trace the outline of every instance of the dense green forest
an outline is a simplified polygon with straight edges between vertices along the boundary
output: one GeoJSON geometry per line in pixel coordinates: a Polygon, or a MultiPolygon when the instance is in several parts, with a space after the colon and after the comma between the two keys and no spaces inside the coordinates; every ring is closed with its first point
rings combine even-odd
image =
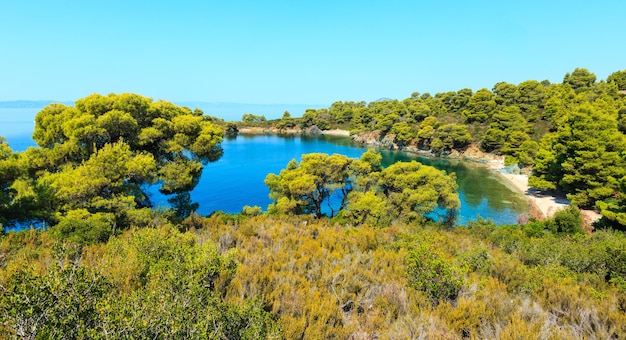
{"type": "Polygon", "coordinates": [[[307,110],[301,118],[296,120],[288,115],[277,122],[267,122],[261,117],[250,115],[244,117],[245,124],[272,124],[281,129],[297,126],[305,130],[314,125],[321,129],[340,128],[350,130],[351,134],[372,136],[384,147],[413,151],[425,150],[439,156],[474,145],[486,152],[504,155],[506,164],[516,164],[533,169],[529,184],[538,189],[563,191],[576,206],[599,210],[604,217],[602,225],[626,230],[626,70],[614,72],[604,81],[598,81],[594,74],[583,68],[578,68],[564,76],[563,83],[553,84],[547,81],[528,80],[517,85],[504,82],[496,83],[491,90],[484,88],[474,92],[468,88],[433,95],[416,93],[403,100],[381,100],[373,102],[335,102],[328,109],[307,110]]]}
{"type": "Polygon", "coordinates": [[[575,204],[544,221],[531,220],[525,225],[497,226],[483,219],[462,227],[453,224],[459,201],[453,176],[416,162],[397,163],[382,169],[378,152],[367,151],[357,160],[338,155],[310,154],[288,163],[278,174],[268,174],[265,181],[273,202],[268,208],[246,207],[238,214],[197,215],[188,191],[195,187],[203,168],[223,155],[220,145],[224,133],[238,128],[201,112],[133,94],[90,95],[71,105],[51,104],[37,114],[33,138],[38,146],[16,154],[0,139],[0,225],[31,224],[42,228],[0,233],[0,338],[194,338],[239,339],[555,338],[626,338],[626,237],[622,230],[626,224],[626,71],[615,72],[604,82],[585,69],[576,69],[559,84],[529,80],[518,85],[503,83],[475,92],[469,89],[432,95],[415,93],[404,101],[386,100],[369,103],[337,102],[327,109],[307,111],[300,119],[287,114],[273,122],[252,114],[245,115],[242,124],[273,124],[280,128],[344,128],[358,133],[373,133],[397,147],[423,149],[445,154],[474,144],[486,151],[507,155],[507,162],[532,167],[531,184],[540,189],[565,191],[575,204]],[[605,217],[594,233],[584,233],[578,206],[598,209],[605,217]],[[151,184],[170,197],[171,208],[154,210],[145,189],[151,184]]]}

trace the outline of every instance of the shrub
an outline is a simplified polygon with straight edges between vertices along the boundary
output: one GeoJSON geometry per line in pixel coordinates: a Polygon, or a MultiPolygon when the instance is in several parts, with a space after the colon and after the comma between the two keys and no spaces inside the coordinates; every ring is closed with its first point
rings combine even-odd
{"type": "Polygon", "coordinates": [[[451,301],[456,299],[460,290],[463,285],[463,281],[460,269],[452,264],[450,260],[446,259],[442,254],[436,252],[426,245],[420,245],[409,253],[406,260],[407,273],[410,284],[416,289],[425,293],[433,305],[437,305],[440,301],[451,301]]]}
{"type": "Polygon", "coordinates": [[[83,244],[87,244],[99,242],[105,242],[114,233],[115,221],[115,216],[111,213],[98,213],[92,214],[84,209],[70,210],[66,216],[61,217],[59,223],[54,227],[52,231],[54,235],[63,238],[68,238],[73,241],[83,244]]]}

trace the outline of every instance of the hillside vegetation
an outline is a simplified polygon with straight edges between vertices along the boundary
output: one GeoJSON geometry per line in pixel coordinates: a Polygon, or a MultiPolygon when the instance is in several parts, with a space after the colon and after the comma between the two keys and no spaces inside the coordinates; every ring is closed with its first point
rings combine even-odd
{"type": "Polygon", "coordinates": [[[496,83],[492,90],[483,88],[475,92],[468,88],[433,95],[416,93],[403,100],[383,100],[372,102],[335,102],[328,109],[307,110],[298,121],[288,116],[274,124],[280,128],[296,126],[306,129],[314,125],[323,130],[337,127],[349,130],[354,135],[366,134],[375,136],[382,146],[407,150],[425,150],[442,156],[453,150],[462,150],[473,144],[488,152],[506,156],[505,163],[532,168],[529,185],[537,189],[563,191],[576,206],[598,210],[604,217],[600,225],[626,230],[626,70],[614,72],[604,81],[598,81],[594,74],[583,68],[578,68],[565,75],[562,83],[552,85],[547,81],[528,80],[517,85],[504,82],[496,83]]]}
{"type": "Polygon", "coordinates": [[[15,232],[0,231],[0,338],[326,339],[593,338],[626,338],[626,237],[622,230],[626,224],[626,108],[624,72],[617,72],[599,83],[588,70],[576,69],[559,84],[530,81],[517,85],[498,83],[493,90],[468,90],[369,103],[336,103],[329,109],[307,111],[303,117],[269,122],[251,114],[245,118],[254,124],[277,124],[279,128],[317,126],[321,128],[344,127],[355,133],[375,131],[395,144],[444,152],[476,144],[486,151],[505,154],[511,162],[533,167],[532,185],[540,189],[565,191],[575,205],[544,221],[529,220],[525,225],[497,226],[483,219],[461,227],[453,224],[460,203],[453,176],[416,162],[397,163],[382,169],[378,152],[368,151],[357,160],[338,155],[309,154],[288,163],[278,174],[268,174],[265,181],[273,203],[267,208],[245,206],[240,214],[197,215],[189,193],[197,184],[203,168],[221,157],[222,122],[197,111],[133,94],[90,95],[71,105],[51,104],[38,113],[33,137],[38,146],[16,154],[0,139],[0,224],[7,226],[23,224],[41,227],[15,232]],[[581,214],[576,206],[597,208],[605,217],[595,232],[583,233],[581,214]],[[145,190],[152,185],[170,197],[171,208],[154,209],[145,190]]]}
{"type": "Polygon", "coordinates": [[[589,235],[495,226],[485,220],[451,230],[427,223],[419,226],[399,224],[382,227],[340,225],[325,218],[266,216],[247,217],[216,214],[208,218],[193,215],[179,225],[165,223],[146,228],[132,228],[100,244],[82,245],[55,237],[51,231],[34,230],[6,234],[0,241],[0,308],[2,337],[136,338],[297,339],[322,339],[473,338],[624,338],[626,334],[626,238],[621,232],[599,231],[589,235]]]}

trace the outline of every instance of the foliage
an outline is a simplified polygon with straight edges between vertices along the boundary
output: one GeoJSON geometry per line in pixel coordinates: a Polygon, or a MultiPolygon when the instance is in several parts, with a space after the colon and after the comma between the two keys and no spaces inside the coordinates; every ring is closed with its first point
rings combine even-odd
{"type": "Polygon", "coordinates": [[[345,206],[348,192],[352,190],[352,172],[351,165],[354,161],[342,155],[335,154],[331,156],[325,154],[316,153],[303,155],[300,165],[294,159],[288,164],[286,169],[281,170],[280,175],[269,174],[264,181],[270,190],[270,198],[275,201],[267,210],[290,214],[313,214],[318,218],[324,215],[323,210],[327,205],[330,212],[330,216],[334,216],[334,214],[345,206]],[[340,198],[332,201],[336,191],[340,198]]]}
{"type": "Polygon", "coordinates": [[[462,125],[454,124],[443,124],[437,128],[432,140],[430,143],[431,148],[436,151],[443,151],[441,150],[449,151],[455,149],[461,149],[467,146],[471,141],[471,137],[466,127],[462,125]]]}
{"type": "Polygon", "coordinates": [[[563,83],[569,85],[574,89],[578,91],[585,89],[591,86],[596,80],[596,75],[583,68],[576,68],[571,74],[567,72],[564,78],[563,83]]]}
{"type": "Polygon", "coordinates": [[[44,276],[37,275],[28,270],[15,272],[6,278],[6,285],[3,285],[0,297],[0,312],[4,320],[0,334],[11,335],[22,338],[85,338],[96,337],[102,329],[98,313],[99,302],[103,300],[107,293],[109,286],[105,278],[98,272],[91,272],[84,267],[74,266],[62,268],[56,263],[44,276]]]}
{"type": "Polygon", "coordinates": [[[245,216],[257,216],[261,214],[262,212],[262,208],[258,206],[249,206],[247,205],[242,208],[241,214],[245,216]]]}
{"type": "Polygon", "coordinates": [[[608,76],[607,81],[607,83],[612,83],[616,84],[619,90],[624,91],[626,90],[626,70],[622,70],[624,71],[617,71],[608,76]]]}
{"type": "Polygon", "coordinates": [[[0,237],[0,335],[4,338],[28,337],[119,338],[232,338],[236,339],[293,338],[401,338],[406,336],[432,338],[505,338],[516,335],[531,338],[623,338],[626,334],[626,290],[622,289],[625,281],[626,237],[620,232],[603,230],[590,234],[558,235],[548,231],[538,236],[527,235],[519,226],[496,226],[486,221],[476,221],[465,227],[446,229],[424,223],[350,227],[335,225],[328,219],[266,215],[232,218],[216,214],[212,217],[190,216],[184,225],[194,225],[193,231],[180,232],[181,226],[157,225],[152,228],[131,229],[100,244],[78,247],[74,243],[58,241],[47,231],[29,230],[0,237]]]}
{"type": "Polygon", "coordinates": [[[110,213],[97,213],[91,214],[85,209],[69,210],[66,215],[61,217],[59,223],[53,227],[52,232],[62,239],[66,239],[80,243],[88,243],[105,242],[114,233],[115,225],[115,216],[110,213]]]}
{"type": "Polygon", "coordinates": [[[408,254],[406,267],[410,284],[417,290],[424,292],[434,306],[443,301],[453,301],[457,298],[463,283],[461,271],[447,260],[444,256],[425,245],[419,245],[408,254]]]}
{"type": "Polygon", "coordinates": [[[582,233],[582,223],[583,225],[582,217],[580,212],[576,206],[571,206],[567,208],[556,212],[553,218],[548,221],[553,221],[554,227],[549,227],[549,229],[556,230],[556,232],[567,233],[569,234],[582,233]]]}
{"type": "Polygon", "coordinates": [[[245,123],[252,123],[261,122],[265,122],[266,120],[265,116],[261,115],[257,115],[246,113],[244,113],[241,121],[245,123]]]}
{"type": "Polygon", "coordinates": [[[15,199],[17,192],[12,186],[15,181],[22,175],[23,171],[20,167],[17,161],[17,154],[12,151],[4,137],[0,136],[0,227],[9,221],[21,218],[11,206],[12,201],[15,199]]]}
{"type": "Polygon", "coordinates": [[[24,266],[4,273],[1,277],[0,313],[3,317],[0,333],[3,337],[52,338],[193,338],[263,339],[276,335],[279,331],[270,315],[261,309],[260,304],[250,299],[236,304],[221,299],[223,285],[233,278],[237,266],[231,253],[220,255],[212,243],[200,243],[196,235],[179,233],[175,228],[131,230],[101,246],[84,248],[73,261],[67,258],[67,250],[56,253],[61,257],[41,273],[24,266]]]}
{"type": "MultiPolygon", "coordinates": [[[[12,175],[13,183],[0,182],[3,187],[1,209],[21,209],[21,216],[2,215],[11,223],[39,219],[48,224],[60,223],[74,211],[80,210],[82,217],[89,219],[86,214],[113,214],[110,227],[127,228],[132,210],[152,206],[145,189],[151,185],[158,185],[161,193],[178,195],[172,201],[179,216],[185,218],[196,206],[185,200],[185,194],[197,185],[204,164],[219,158],[222,154],[220,143],[224,132],[212,122],[214,117],[203,116],[202,111],[177,106],[166,101],[156,101],[134,94],[106,95],[94,94],[76,101],[75,107],[52,103],[37,113],[33,138],[40,147],[30,148],[16,157],[2,151],[0,167],[7,167],[6,175],[12,175]],[[19,174],[9,170],[18,166],[24,169],[19,174]]],[[[61,229],[80,231],[83,227],[71,227],[67,224],[61,229]]]]}
{"type": "Polygon", "coordinates": [[[468,103],[467,108],[463,111],[463,115],[464,115],[467,122],[471,123],[475,121],[482,122],[487,121],[496,107],[495,95],[490,91],[486,89],[480,89],[473,95],[468,103]]]}
{"type": "Polygon", "coordinates": [[[296,125],[294,118],[292,118],[290,113],[287,111],[285,111],[281,119],[277,125],[275,126],[280,130],[294,128],[296,125]]]}
{"type": "Polygon", "coordinates": [[[569,206],[571,207],[557,211],[552,218],[550,218],[544,221],[534,221],[529,224],[524,226],[524,231],[531,236],[541,236],[543,231],[546,230],[555,233],[575,234],[583,232],[582,228],[583,222],[581,214],[579,210],[576,206],[569,206]]]}
{"type": "Polygon", "coordinates": [[[457,186],[453,175],[449,176],[431,166],[427,166],[415,161],[409,162],[397,162],[382,171],[378,181],[379,189],[389,209],[388,212],[392,217],[406,221],[420,220],[423,216],[441,209],[447,222],[453,223],[453,216],[460,206],[460,201],[456,192],[457,186]]]}
{"type": "Polygon", "coordinates": [[[533,170],[533,175],[528,182],[531,186],[542,189],[560,189],[566,192],[573,203],[582,206],[592,206],[597,202],[611,197],[618,189],[615,178],[620,178],[626,175],[626,164],[622,155],[626,150],[626,136],[617,130],[617,123],[613,114],[606,112],[598,103],[594,105],[587,104],[579,106],[577,110],[564,117],[557,130],[544,137],[533,170]]]}
{"type": "MultiPolygon", "coordinates": [[[[603,201],[596,201],[596,206],[600,211],[603,216],[604,225],[617,229],[626,230],[626,176],[619,178],[619,175],[613,177],[615,178],[613,183],[617,186],[617,192],[613,194],[613,196],[608,198],[603,201]]],[[[626,158],[626,153],[623,153],[621,157],[626,158]]]]}
{"type": "Polygon", "coordinates": [[[339,211],[346,210],[344,217],[352,217],[355,223],[368,223],[379,225],[395,220],[412,221],[419,220],[439,209],[445,216],[445,220],[451,224],[460,204],[453,175],[449,176],[432,167],[423,165],[415,161],[396,163],[380,171],[381,156],[372,151],[368,151],[358,160],[339,155],[313,154],[305,154],[299,164],[293,159],[279,175],[269,174],[264,181],[270,190],[270,198],[275,201],[268,208],[269,212],[287,214],[312,214],[317,218],[327,215],[333,217],[339,211]]]}

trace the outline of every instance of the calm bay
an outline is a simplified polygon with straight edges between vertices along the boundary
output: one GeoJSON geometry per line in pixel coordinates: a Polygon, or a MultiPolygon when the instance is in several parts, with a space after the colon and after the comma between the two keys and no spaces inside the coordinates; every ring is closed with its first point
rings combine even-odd
{"type": "MultiPolygon", "coordinates": [[[[349,137],[329,136],[312,137],[302,136],[256,135],[239,135],[233,138],[225,138],[223,143],[224,155],[216,162],[208,164],[203,171],[201,181],[191,194],[192,200],[201,204],[198,213],[205,215],[219,209],[228,213],[239,213],[244,205],[256,205],[266,209],[270,202],[269,191],[262,181],[268,173],[279,173],[292,158],[300,161],[302,154],[317,152],[331,154],[335,153],[357,158],[368,148],[354,145],[349,137]]],[[[528,211],[528,203],[523,195],[507,186],[500,176],[482,165],[456,160],[423,158],[411,153],[385,150],[379,150],[383,156],[383,165],[387,166],[396,162],[414,160],[456,174],[461,202],[458,224],[465,224],[480,217],[493,220],[497,224],[506,224],[517,223],[518,215],[528,211]]]]}
{"type": "MultiPolygon", "coordinates": [[[[354,145],[349,137],[329,136],[314,137],[286,135],[239,135],[235,137],[226,137],[222,144],[224,155],[217,161],[206,165],[198,185],[191,193],[192,200],[199,203],[198,214],[207,215],[215,211],[223,211],[229,213],[239,213],[244,205],[259,206],[265,210],[270,203],[269,192],[264,183],[265,176],[270,173],[279,173],[291,159],[301,160],[301,154],[317,152],[331,154],[335,153],[357,158],[368,148],[354,145]]],[[[398,161],[416,160],[428,165],[456,174],[461,202],[458,224],[465,224],[480,217],[493,220],[497,224],[505,224],[516,223],[518,215],[528,211],[527,199],[520,193],[509,187],[498,174],[481,165],[457,160],[424,158],[410,153],[385,150],[379,150],[383,156],[383,165],[388,165],[398,161]]],[[[35,144],[30,138],[34,125],[34,116],[40,109],[4,109],[0,110],[0,136],[4,136],[15,151],[22,151],[35,144]]],[[[167,197],[153,191],[152,201],[157,206],[167,206],[167,197]]]]}

